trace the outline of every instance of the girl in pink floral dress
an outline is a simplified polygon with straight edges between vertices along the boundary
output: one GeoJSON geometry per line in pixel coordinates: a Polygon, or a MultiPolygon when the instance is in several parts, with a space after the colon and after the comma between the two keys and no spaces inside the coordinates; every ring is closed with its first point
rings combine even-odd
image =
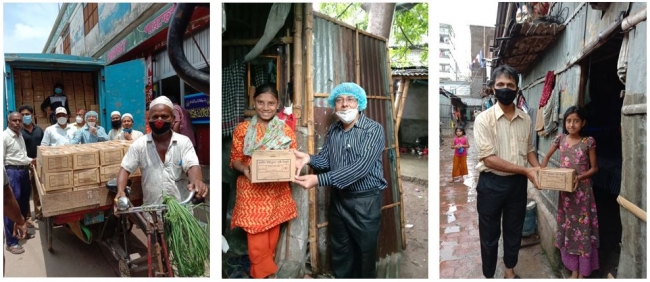
{"type": "Polygon", "coordinates": [[[551,156],[559,147],[560,153],[560,167],[575,169],[577,175],[575,191],[571,193],[567,192],[559,192],[556,241],[555,246],[560,249],[563,263],[572,273],[571,278],[581,278],[589,276],[592,271],[599,268],[598,252],[599,242],[599,230],[596,205],[592,187],[593,187],[591,178],[598,170],[595,149],[595,140],[591,137],[586,137],[579,135],[586,122],[586,111],[578,105],[568,108],[564,115],[564,133],[557,136],[542,162],[541,166],[546,167],[551,156]]]}

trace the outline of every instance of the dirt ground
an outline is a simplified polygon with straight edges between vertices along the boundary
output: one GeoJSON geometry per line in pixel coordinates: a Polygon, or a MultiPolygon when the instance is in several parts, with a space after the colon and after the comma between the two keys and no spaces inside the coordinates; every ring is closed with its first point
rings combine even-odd
{"type": "MultiPolygon", "coordinates": [[[[429,264],[428,241],[428,188],[427,181],[421,178],[407,177],[403,177],[402,185],[403,185],[404,200],[406,228],[406,237],[407,247],[400,259],[398,278],[428,278],[428,262],[429,264]]],[[[416,164],[427,166],[428,160],[423,159],[416,164]]],[[[409,168],[402,166],[402,171],[409,168]]]]}

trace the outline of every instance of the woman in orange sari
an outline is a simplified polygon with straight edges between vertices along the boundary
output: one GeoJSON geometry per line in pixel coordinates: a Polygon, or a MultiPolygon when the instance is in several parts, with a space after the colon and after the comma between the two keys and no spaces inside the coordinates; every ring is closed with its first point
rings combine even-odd
{"type": "Polygon", "coordinates": [[[280,224],[297,217],[297,207],[292,197],[289,182],[251,183],[250,166],[252,153],[256,150],[275,150],[298,149],[295,135],[291,128],[275,116],[280,106],[277,92],[271,85],[260,85],[254,95],[256,115],[249,121],[245,121],[239,124],[234,131],[230,165],[234,170],[238,171],[243,175],[238,176],[236,184],[236,199],[232,217],[231,228],[240,227],[247,232],[248,250],[251,263],[250,276],[254,278],[264,278],[275,274],[278,270],[274,260],[276,246],[279,238],[280,224]]]}

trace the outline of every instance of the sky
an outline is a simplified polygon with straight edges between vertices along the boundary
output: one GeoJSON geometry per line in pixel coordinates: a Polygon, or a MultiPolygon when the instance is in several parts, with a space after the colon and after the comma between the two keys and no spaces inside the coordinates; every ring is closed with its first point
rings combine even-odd
{"type": "Polygon", "coordinates": [[[474,1],[470,2],[464,1],[439,1],[434,5],[430,5],[431,13],[434,18],[438,19],[439,23],[444,23],[451,24],[454,30],[456,36],[455,43],[457,54],[461,54],[456,59],[461,71],[466,72],[465,75],[469,75],[469,69],[463,66],[468,66],[476,54],[470,54],[470,37],[469,26],[474,25],[495,27],[498,2],[494,1],[474,1]]]}
{"type": "Polygon", "coordinates": [[[7,3],[3,5],[3,53],[42,53],[45,44],[49,36],[55,21],[58,15],[58,3],[7,3]]]}

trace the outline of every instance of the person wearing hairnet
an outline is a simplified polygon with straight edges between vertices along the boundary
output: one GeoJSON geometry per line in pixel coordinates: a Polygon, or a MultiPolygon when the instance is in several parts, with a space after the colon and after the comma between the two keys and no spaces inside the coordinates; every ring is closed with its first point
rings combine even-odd
{"type": "Polygon", "coordinates": [[[339,119],[328,128],[326,139],[320,152],[312,156],[294,150],[296,157],[296,167],[299,172],[307,164],[315,170],[317,174],[297,176],[294,182],[308,189],[318,186],[331,186],[331,198],[329,215],[330,241],[332,249],[331,262],[335,278],[376,278],[376,257],[381,215],[382,191],[388,186],[383,174],[382,154],[385,144],[384,129],[380,124],[370,119],[363,113],[367,105],[366,91],[355,83],[342,83],[334,88],[328,98],[329,105],[335,107],[335,114],[339,119]]]}
{"type": "Polygon", "coordinates": [[[74,132],[74,136],[70,143],[73,144],[84,144],[100,142],[108,141],[110,139],[106,133],[105,129],[97,124],[98,114],[94,111],[90,111],[85,114],[86,125],[80,129],[74,132]]]}

